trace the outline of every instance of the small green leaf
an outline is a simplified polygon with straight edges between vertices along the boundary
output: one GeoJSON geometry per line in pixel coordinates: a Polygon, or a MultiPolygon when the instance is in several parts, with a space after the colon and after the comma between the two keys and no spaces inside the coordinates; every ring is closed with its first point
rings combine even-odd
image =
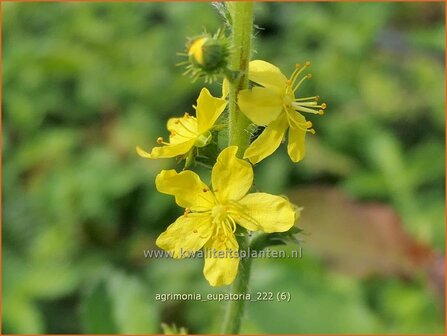
{"type": "Polygon", "coordinates": [[[84,303],[84,308],[82,312],[82,317],[84,324],[85,332],[95,334],[108,334],[119,333],[113,314],[112,301],[110,296],[107,290],[105,282],[100,282],[91,291],[84,303]]]}

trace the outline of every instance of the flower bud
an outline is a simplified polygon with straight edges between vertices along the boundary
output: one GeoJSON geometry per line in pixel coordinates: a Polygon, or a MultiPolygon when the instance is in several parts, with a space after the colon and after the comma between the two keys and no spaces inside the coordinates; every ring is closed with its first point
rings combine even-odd
{"type": "Polygon", "coordinates": [[[205,72],[212,72],[221,70],[222,68],[226,68],[228,55],[227,48],[224,42],[217,39],[212,38],[208,37],[201,37],[192,41],[189,48],[188,53],[189,58],[191,62],[202,68],[205,72]]]}
{"type": "Polygon", "coordinates": [[[186,50],[186,55],[188,58],[185,74],[189,74],[195,79],[203,76],[207,82],[211,82],[221,75],[225,74],[227,70],[229,54],[229,44],[227,39],[221,31],[219,30],[216,34],[212,35],[205,33],[198,37],[192,39],[187,43],[186,50]]]}

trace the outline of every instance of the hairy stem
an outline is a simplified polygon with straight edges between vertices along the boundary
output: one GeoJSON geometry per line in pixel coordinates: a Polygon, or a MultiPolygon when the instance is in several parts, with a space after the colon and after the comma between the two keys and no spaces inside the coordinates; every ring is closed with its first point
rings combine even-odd
{"type": "Polygon", "coordinates": [[[229,145],[235,145],[239,147],[238,154],[240,158],[249,144],[249,135],[246,131],[247,126],[249,126],[250,122],[245,115],[240,112],[237,105],[237,96],[240,90],[248,88],[248,69],[251,53],[251,45],[253,21],[253,2],[231,2],[230,11],[232,19],[232,53],[230,61],[230,69],[239,74],[234,80],[230,81],[229,100],[229,145]]]}
{"type": "MultiPolygon", "coordinates": [[[[245,300],[241,299],[236,299],[228,301],[222,332],[224,334],[238,334],[240,330],[243,315],[244,311],[245,300]]],[[[232,294],[243,294],[247,293],[251,267],[252,259],[248,256],[245,258],[241,259],[239,266],[238,274],[232,286],[232,294]]],[[[249,240],[245,237],[241,237],[245,239],[239,240],[239,248],[242,250],[247,249],[249,245],[249,240]]]]}
{"type": "MultiPolygon", "coordinates": [[[[227,5],[231,14],[232,22],[232,54],[230,62],[230,69],[239,75],[230,82],[229,95],[229,145],[234,145],[238,146],[238,156],[241,157],[248,146],[250,139],[249,134],[246,130],[251,122],[239,111],[237,103],[237,97],[240,90],[248,88],[248,69],[251,53],[251,44],[253,24],[253,2],[232,2],[227,5]]],[[[244,311],[244,300],[231,300],[228,303],[223,326],[222,333],[227,334],[238,334],[239,332],[244,311]]],[[[248,256],[240,260],[238,274],[232,286],[232,294],[242,294],[247,293],[251,267],[251,260],[248,256]]],[[[247,236],[243,236],[238,239],[240,250],[246,250],[249,245],[249,240],[247,236]]]]}

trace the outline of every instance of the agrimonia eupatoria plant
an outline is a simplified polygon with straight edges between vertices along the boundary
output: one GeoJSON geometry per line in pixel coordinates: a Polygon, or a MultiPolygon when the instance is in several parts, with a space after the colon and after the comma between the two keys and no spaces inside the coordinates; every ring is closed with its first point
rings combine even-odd
{"type": "MultiPolygon", "coordinates": [[[[204,254],[204,275],[211,286],[232,285],[233,294],[247,293],[251,267],[251,258],[240,258],[240,250],[260,249],[290,240],[299,230],[294,226],[299,217],[300,208],[292,205],[286,197],[251,191],[254,177],[252,165],[257,164],[270,155],[281,145],[288,129],[288,154],[293,162],[299,162],[305,156],[305,137],[307,133],[315,133],[311,122],[306,119],[305,114],[323,115],[326,103],[319,103],[319,97],[299,97],[299,89],[311,75],[306,72],[311,63],[297,64],[289,79],[274,65],[262,60],[251,60],[251,49],[253,22],[253,2],[228,2],[219,4],[218,9],[225,18],[226,28],[214,34],[204,33],[188,41],[184,65],[187,73],[195,80],[202,78],[207,82],[222,81],[222,97],[213,97],[206,87],[200,91],[195,107],[195,114],[186,113],[180,117],[173,117],[166,122],[170,139],[157,138],[157,145],[148,152],[137,146],[137,153],[146,159],[175,158],[185,161],[184,171],[163,170],[156,176],[156,187],[159,192],[174,196],[176,204],[184,209],[184,213],[159,236],[156,242],[157,246],[169,252],[173,258],[187,257],[201,250],[204,254]],[[206,164],[211,170],[211,184],[204,183],[197,173],[187,169],[201,163],[204,156],[208,159],[206,164]],[[217,134],[224,130],[229,136],[225,146],[217,146],[217,134]],[[261,134],[254,139],[250,135],[253,125],[265,127],[261,134]],[[223,114],[227,114],[228,123],[224,125],[217,123],[223,114]]],[[[244,300],[228,302],[222,333],[234,334],[239,332],[244,305],[244,300]]]]}

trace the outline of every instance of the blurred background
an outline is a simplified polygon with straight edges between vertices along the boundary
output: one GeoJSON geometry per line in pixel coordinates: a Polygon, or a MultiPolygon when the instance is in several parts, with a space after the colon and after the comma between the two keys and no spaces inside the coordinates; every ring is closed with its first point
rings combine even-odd
{"type": "MultiPolygon", "coordinates": [[[[228,293],[229,288],[210,288],[202,273],[202,260],[144,259],[143,250],[155,248],[155,239],[181,212],[171,197],[155,192],[154,177],[161,169],[182,168],[173,160],[145,160],[135,155],[136,144],[150,150],[158,136],[166,136],[165,123],[168,117],[191,111],[203,82],[191,83],[176,64],[183,59],[175,54],[184,50],[185,38],[200,34],[204,27],[213,33],[223,21],[211,3],[2,3],[3,166],[2,171],[2,322],[2,333],[161,333],[161,322],[184,327],[191,333],[218,333],[225,306],[223,302],[155,301],[156,293],[228,293]]],[[[307,156],[301,164],[292,165],[283,146],[256,168],[256,187],[262,191],[287,195],[304,209],[300,223],[303,254],[301,259],[254,260],[251,291],[290,291],[291,302],[249,302],[241,331],[248,333],[444,333],[445,163],[444,3],[256,3],[255,57],[280,65],[283,72],[290,75],[295,63],[311,60],[313,77],[303,88],[301,95],[320,95],[329,107],[324,117],[311,118],[318,133],[307,140],[307,156]]],[[[209,88],[216,96],[221,92],[218,82],[209,88]]]]}

